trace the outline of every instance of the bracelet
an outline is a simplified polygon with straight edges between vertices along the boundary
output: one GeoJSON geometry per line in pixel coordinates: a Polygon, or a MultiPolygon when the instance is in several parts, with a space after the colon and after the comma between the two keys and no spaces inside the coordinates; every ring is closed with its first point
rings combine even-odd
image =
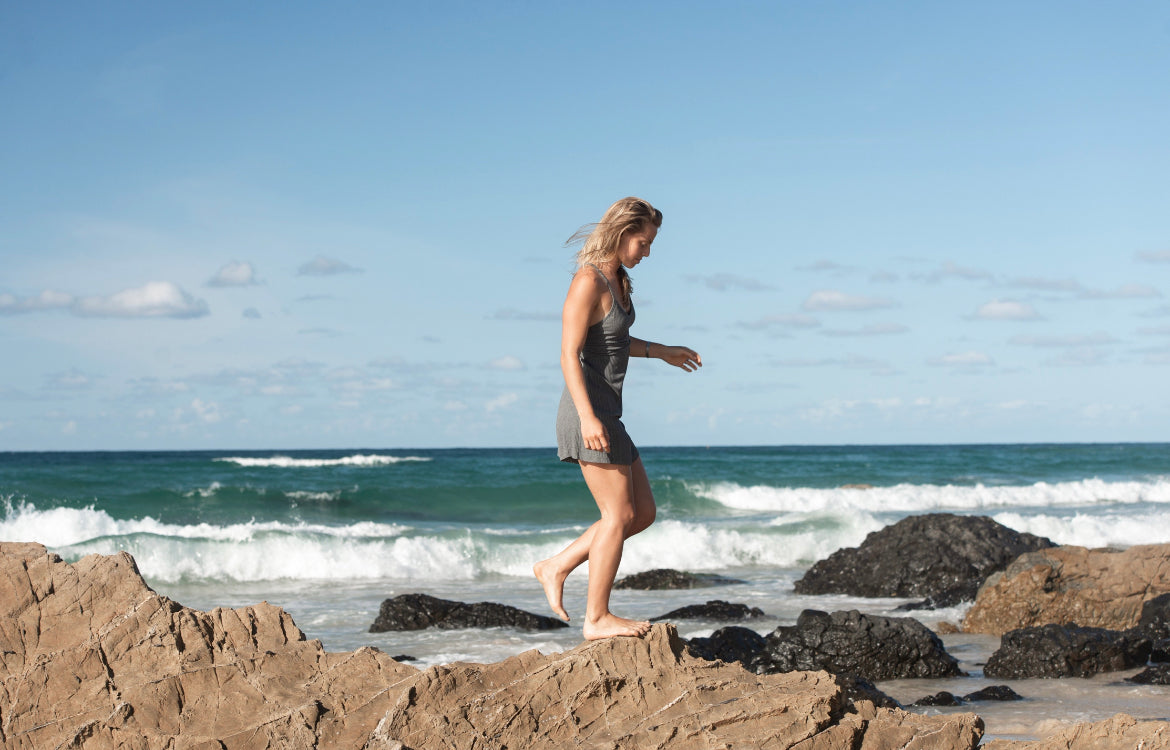
{"type": "Polygon", "coordinates": [[[646,340],[644,340],[645,350],[645,358],[650,358],[649,342],[646,340]]]}

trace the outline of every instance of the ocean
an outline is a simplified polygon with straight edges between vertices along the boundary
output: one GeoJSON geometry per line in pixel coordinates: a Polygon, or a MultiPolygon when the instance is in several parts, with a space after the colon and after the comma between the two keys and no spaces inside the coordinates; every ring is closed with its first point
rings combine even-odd
{"type": "MultiPolygon", "coordinates": [[[[71,562],[91,553],[131,552],[151,587],[187,606],[205,610],[267,601],[286,608],[303,631],[333,652],[368,645],[416,657],[419,667],[454,661],[497,661],[525,650],[560,651],[580,643],[580,627],[535,633],[506,630],[368,633],[382,599],[412,591],[465,601],[494,601],[549,614],[531,564],[556,552],[598,517],[577,467],[557,462],[554,449],[506,449],[0,453],[0,541],[39,541],[71,562]]],[[[1006,526],[1068,544],[1098,547],[1170,542],[1170,444],[1033,444],[1017,445],[700,447],[640,449],[659,506],[656,524],[627,542],[619,576],[660,567],[724,574],[744,582],[727,587],[671,592],[615,591],[612,609],[623,616],[650,618],[684,605],[718,598],[762,608],[768,617],[748,624],[762,633],[794,621],[802,609],[852,609],[899,616],[902,600],[794,595],[792,585],[812,563],[907,515],[935,512],[988,515],[1006,526]]],[[[979,706],[993,736],[1032,737],[1041,731],[1045,707],[1060,720],[1106,718],[1117,709],[1154,719],[1170,715],[1170,688],[1129,685],[1116,674],[1085,681],[1018,681],[1010,684],[1033,701],[1027,705],[979,706]]],[[[944,639],[972,676],[956,681],[903,681],[883,686],[902,702],[944,689],[961,695],[989,684],[978,668],[995,647],[995,639],[959,634],[944,639]]],[[[573,616],[584,611],[585,566],[566,583],[565,605],[573,616]]],[[[927,623],[961,620],[965,606],[913,615],[927,623]]],[[[677,622],[682,636],[708,635],[720,623],[677,622]]]]}

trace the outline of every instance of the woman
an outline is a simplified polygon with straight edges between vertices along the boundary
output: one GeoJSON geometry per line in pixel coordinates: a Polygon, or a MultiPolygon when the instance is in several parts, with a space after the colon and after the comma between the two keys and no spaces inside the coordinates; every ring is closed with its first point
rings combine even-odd
{"type": "Polygon", "coordinates": [[[602,517],[559,554],[534,565],[534,572],[543,587],[552,610],[565,621],[570,619],[562,603],[564,581],[571,571],[589,559],[589,581],[583,633],[587,641],[617,636],[643,636],[651,624],[619,617],[609,611],[609,599],[626,538],[647,528],[655,518],[655,502],[638,452],[622,424],[622,385],[630,356],[661,359],[690,373],[702,365],[699,355],[687,347],[662,345],[628,335],[634,317],[629,270],[648,257],[663,215],[646,201],[630,197],[615,202],[597,224],[580,229],[566,244],[585,239],[577,256],[578,268],[571,283],[562,312],[561,366],[565,382],[556,422],[559,459],[578,464],[602,517]]]}

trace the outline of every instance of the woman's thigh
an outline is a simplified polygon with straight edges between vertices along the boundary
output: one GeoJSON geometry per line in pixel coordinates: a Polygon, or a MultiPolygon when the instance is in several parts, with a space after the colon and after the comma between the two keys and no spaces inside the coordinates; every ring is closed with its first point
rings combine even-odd
{"type": "Polygon", "coordinates": [[[634,517],[636,511],[633,473],[631,465],[593,463],[581,461],[580,466],[584,479],[599,508],[603,517],[613,517],[627,522],[634,517]]]}

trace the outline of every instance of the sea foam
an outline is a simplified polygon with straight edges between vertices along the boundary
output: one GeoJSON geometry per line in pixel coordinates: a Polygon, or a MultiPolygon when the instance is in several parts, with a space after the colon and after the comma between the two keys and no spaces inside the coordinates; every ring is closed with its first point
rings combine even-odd
{"type": "Polygon", "coordinates": [[[1053,483],[1040,482],[1020,486],[900,484],[888,487],[854,488],[790,488],[765,485],[745,486],[730,482],[688,485],[688,489],[696,495],[735,510],[783,512],[836,512],[880,510],[909,513],[939,510],[975,510],[1020,507],[1066,507],[1089,506],[1107,503],[1170,503],[1170,481],[1160,478],[1155,480],[1110,482],[1095,478],[1077,481],[1053,483]]]}
{"type": "Polygon", "coordinates": [[[334,459],[304,458],[295,458],[287,456],[255,457],[221,457],[213,460],[232,463],[245,467],[311,468],[339,466],[372,467],[390,465],[403,462],[424,462],[431,461],[431,457],[415,456],[392,456],[372,454],[360,454],[334,459]]]}

